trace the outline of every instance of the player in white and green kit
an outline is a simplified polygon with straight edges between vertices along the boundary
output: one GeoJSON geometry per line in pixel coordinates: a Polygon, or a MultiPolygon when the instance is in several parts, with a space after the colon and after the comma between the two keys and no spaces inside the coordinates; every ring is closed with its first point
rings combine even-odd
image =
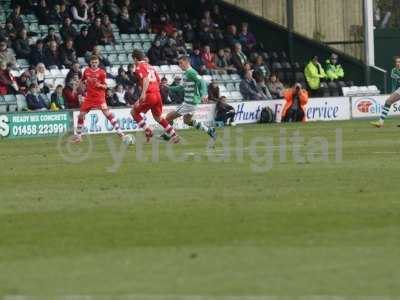
{"type": "MultiPolygon", "coordinates": [[[[193,119],[193,115],[194,113],[202,102],[206,102],[208,98],[208,94],[206,82],[202,78],[195,70],[191,67],[189,57],[184,56],[179,59],[179,64],[180,68],[184,71],[184,82],[183,82],[185,94],[184,98],[184,102],[174,111],[170,113],[166,116],[166,120],[170,122],[177,118],[183,116],[184,123],[197,129],[206,132],[212,139],[216,140],[216,132],[214,128],[207,126],[201,122],[193,119]]],[[[164,134],[162,137],[167,140],[170,138],[164,134]]]]}

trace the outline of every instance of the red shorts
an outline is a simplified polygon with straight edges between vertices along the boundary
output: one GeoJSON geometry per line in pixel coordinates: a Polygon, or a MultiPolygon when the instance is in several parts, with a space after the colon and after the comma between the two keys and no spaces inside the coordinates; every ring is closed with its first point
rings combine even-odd
{"type": "Polygon", "coordinates": [[[108,109],[107,103],[105,101],[97,102],[92,101],[88,101],[85,99],[81,105],[80,107],[80,111],[83,112],[87,113],[88,112],[91,110],[95,109],[104,110],[108,109]]]}
{"type": "Polygon", "coordinates": [[[136,113],[145,113],[150,110],[151,110],[152,113],[154,117],[161,117],[163,109],[162,99],[160,93],[148,93],[150,94],[146,94],[146,97],[144,101],[139,103],[140,102],[136,102],[136,104],[134,104],[134,108],[136,113]]]}

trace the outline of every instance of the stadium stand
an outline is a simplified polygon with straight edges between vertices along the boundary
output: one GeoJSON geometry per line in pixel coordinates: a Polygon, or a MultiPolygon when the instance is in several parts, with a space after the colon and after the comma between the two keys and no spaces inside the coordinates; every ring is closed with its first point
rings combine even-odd
{"type": "MultiPolygon", "coordinates": [[[[253,69],[261,78],[262,84],[267,90],[269,74],[274,73],[286,87],[297,81],[306,87],[306,79],[304,75],[304,63],[290,61],[285,51],[267,49],[257,41],[257,36],[253,35],[247,23],[230,24],[222,14],[212,13],[207,9],[198,12],[198,17],[176,14],[173,8],[177,4],[173,1],[155,1],[122,2],[120,7],[115,8],[124,12],[128,10],[133,32],[120,31],[126,27],[122,16],[94,1],[79,1],[65,1],[66,9],[62,12],[57,5],[58,1],[45,0],[40,3],[46,7],[47,18],[43,14],[43,7],[29,5],[22,1],[0,0],[0,39],[7,42],[8,46],[12,48],[19,33],[17,29],[25,28],[28,32],[28,38],[32,53],[37,41],[44,41],[44,57],[54,56],[56,63],[63,54],[64,44],[67,36],[85,32],[83,38],[79,35],[75,37],[75,51],[68,58],[79,64],[82,69],[87,65],[86,51],[83,55],[79,49],[91,51],[96,44],[104,59],[110,64],[103,64],[108,76],[107,83],[112,90],[115,86],[119,68],[123,67],[126,72],[133,61],[130,55],[134,48],[141,49],[147,53],[151,48],[155,40],[160,40],[160,54],[161,60],[168,63],[157,66],[160,76],[167,78],[170,85],[176,76],[181,76],[182,72],[175,63],[177,55],[190,55],[194,49],[203,49],[207,45],[211,47],[212,55],[202,55],[203,63],[214,67],[198,70],[208,84],[213,80],[218,84],[222,96],[226,96],[229,101],[240,101],[244,99],[240,91],[241,75],[248,69],[253,69]],[[87,9],[87,22],[76,16],[84,12],[87,9]],[[67,28],[65,19],[72,20],[72,29],[67,28]],[[53,51],[49,51],[49,43],[56,41],[53,51]],[[122,3],[131,3],[125,8],[122,3]],[[72,6],[76,7],[72,15],[72,6]],[[97,22],[98,26],[92,25],[97,22]]],[[[59,63],[52,64],[48,63],[44,78],[38,79],[34,71],[29,71],[33,59],[16,55],[16,64],[12,73],[18,82],[21,75],[27,76],[27,85],[42,80],[49,90],[41,90],[47,94],[48,98],[57,85],[74,87],[73,91],[79,94],[76,85],[65,80],[69,70],[59,63]]],[[[25,93],[21,91],[15,95],[6,95],[1,99],[0,111],[26,110],[27,106],[24,100],[25,93]]],[[[324,89],[323,96],[337,96],[341,92],[340,87],[324,89]]],[[[342,89],[347,94],[354,91],[351,87],[342,89]]],[[[379,92],[371,87],[367,91],[379,92]]],[[[0,59],[6,58],[0,52],[0,59]]]]}

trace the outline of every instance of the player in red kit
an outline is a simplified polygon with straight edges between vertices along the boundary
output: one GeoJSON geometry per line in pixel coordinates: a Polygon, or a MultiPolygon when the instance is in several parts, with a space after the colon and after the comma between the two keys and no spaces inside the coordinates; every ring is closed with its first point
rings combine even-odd
{"type": "Polygon", "coordinates": [[[108,108],[105,97],[105,92],[107,88],[106,81],[106,75],[105,71],[99,68],[99,60],[97,56],[91,56],[90,61],[90,67],[85,69],[81,81],[86,87],[86,95],[82,104],[80,108],[80,113],[78,117],[78,122],[76,132],[76,134],[73,139],[73,142],[77,143],[81,142],[82,138],[82,131],[85,117],[88,112],[93,109],[100,109],[106,117],[110,122],[117,133],[124,141],[127,136],[122,132],[117,121],[113,115],[108,108]]]}
{"type": "Polygon", "coordinates": [[[179,138],[171,125],[167,122],[165,118],[161,117],[163,109],[162,99],[160,93],[160,79],[153,66],[148,63],[143,52],[139,50],[135,49],[132,54],[132,55],[136,68],[135,72],[142,90],[140,98],[134,105],[131,112],[133,118],[137,123],[140,128],[144,129],[147,140],[149,142],[153,135],[153,131],[146,123],[142,115],[151,110],[154,120],[160,124],[164,128],[165,132],[171,136],[171,142],[175,143],[179,143],[179,138]]]}

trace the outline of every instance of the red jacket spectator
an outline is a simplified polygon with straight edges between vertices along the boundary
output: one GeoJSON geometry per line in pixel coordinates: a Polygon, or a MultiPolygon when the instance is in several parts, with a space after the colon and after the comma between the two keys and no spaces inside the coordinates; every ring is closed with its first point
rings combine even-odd
{"type": "Polygon", "coordinates": [[[204,47],[204,53],[203,51],[202,57],[204,64],[205,65],[207,69],[211,70],[212,69],[216,69],[217,67],[216,68],[215,58],[215,54],[211,53],[209,45],[204,47]]]}
{"type": "Polygon", "coordinates": [[[17,88],[16,80],[14,78],[10,71],[7,67],[7,65],[5,62],[1,62],[0,65],[0,95],[6,95],[10,93],[11,92],[15,93],[17,88]]]}

